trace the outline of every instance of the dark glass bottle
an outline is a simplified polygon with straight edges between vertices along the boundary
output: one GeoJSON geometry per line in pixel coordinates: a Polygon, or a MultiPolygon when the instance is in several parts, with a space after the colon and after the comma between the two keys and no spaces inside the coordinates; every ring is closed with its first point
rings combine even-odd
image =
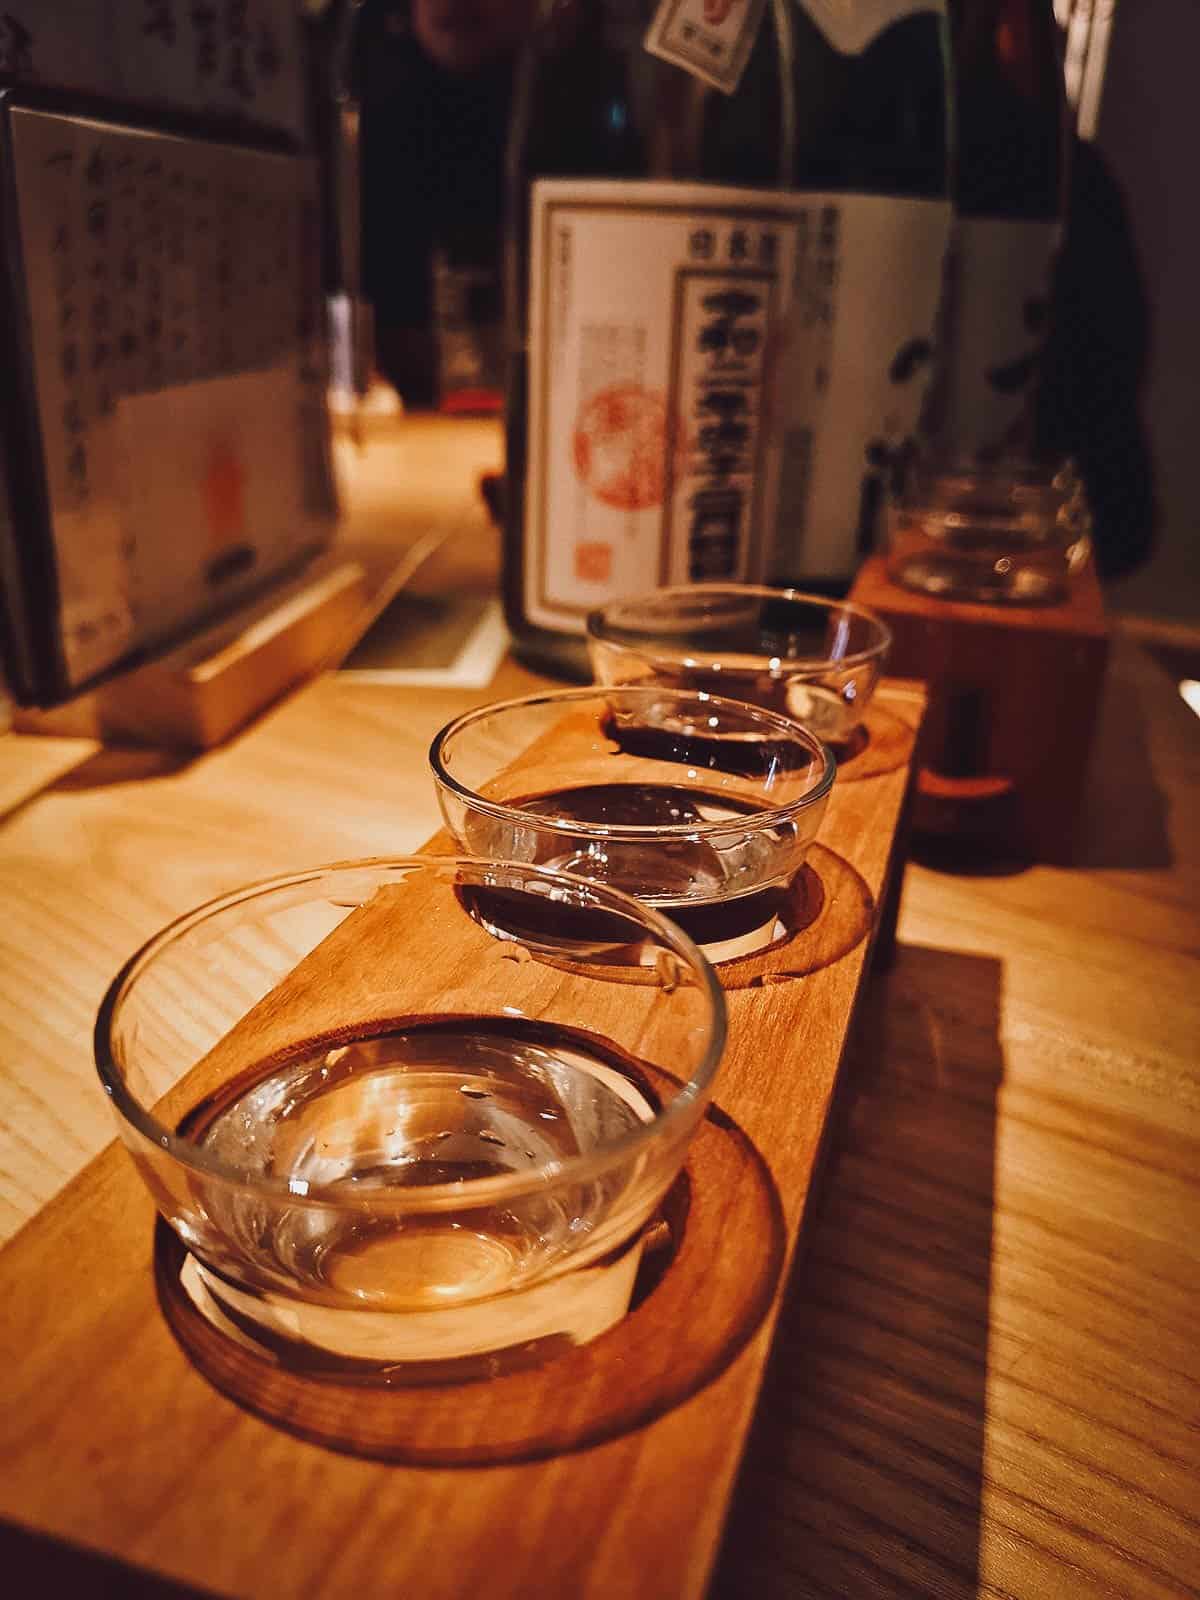
{"type": "Polygon", "coordinates": [[[506,612],[519,652],[546,665],[581,671],[584,615],[608,597],[678,581],[779,579],[844,589],[874,529],[879,483],[912,434],[928,366],[948,220],[946,51],[941,6],[874,0],[865,37],[834,38],[825,0],[768,0],[764,10],[695,0],[670,8],[677,32],[648,51],[649,0],[559,0],[542,20],[519,65],[509,150],[506,612]],[[736,53],[739,40],[747,54],[733,93],[712,86],[725,69],[681,59],[708,44],[736,53]]]}
{"type": "Polygon", "coordinates": [[[951,0],[950,12],[958,93],[958,134],[954,186],[955,213],[943,316],[942,364],[930,417],[930,457],[935,468],[961,471],[1026,460],[1033,448],[1037,363],[1046,336],[1051,280],[1061,237],[1067,125],[1058,31],[1050,0],[951,0]]]}
{"type": "Polygon", "coordinates": [[[354,53],[355,86],[361,99],[362,285],[374,309],[377,364],[410,405],[446,404],[456,390],[494,387],[500,359],[503,162],[515,51],[533,0],[491,0],[491,4],[446,6],[440,0],[363,0],[354,53]]]}

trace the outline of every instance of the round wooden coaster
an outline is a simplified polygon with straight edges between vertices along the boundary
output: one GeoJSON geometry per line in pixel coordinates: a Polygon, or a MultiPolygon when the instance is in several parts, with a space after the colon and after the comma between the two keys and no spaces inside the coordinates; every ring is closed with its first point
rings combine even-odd
{"type": "Polygon", "coordinates": [[[854,731],[846,744],[833,750],[838,760],[837,782],[841,784],[881,775],[895,770],[906,762],[911,752],[914,735],[913,730],[899,715],[873,701],[866,710],[863,720],[854,731]]]}
{"type": "Polygon", "coordinates": [[[718,963],[715,968],[723,986],[728,989],[758,987],[807,975],[834,963],[855,948],[870,932],[875,913],[875,899],[863,878],[846,859],[819,843],[810,847],[808,859],[791,886],[788,910],[779,922],[785,930],[770,946],[756,953],[718,963]]]}
{"type": "Polygon", "coordinates": [[[292,1371],[204,1317],[183,1282],[188,1251],[161,1218],[156,1225],[154,1258],[158,1298],[167,1323],[190,1360],[211,1383],[246,1409],[312,1442],[351,1454],[420,1465],[466,1465],[529,1460],[583,1448],[648,1422],[698,1391],[724,1370],[754,1334],[772,1301],[784,1258],[785,1234],[780,1203],[769,1170],[739,1126],[713,1106],[697,1130],[684,1174],[664,1203],[663,1214],[672,1234],[670,1251],[647,1256],[629,1315],[587,1346],[571,1346],[536,1367],[475,1381],[404,1386],[292,1371]]]}
{"type": "MultiPolygon", "coordinates": [[[[727,989],[753,987],[810,974],[837,961],[854,949],[869,933],[876,910],[872,892],[856,869],[843,857],[819,843],[812,844],[803,867],[790,884],[781,903],[774,904],[775,932],[769,943],[739,955],[734,940],[722,945],[707,943],[695,927],[688,928],[727,989]]],[[[661,972],[653,966],[611,964],[589,966],[588,971],[611,982],[646,986],[662,982],[661,972]]],[[[535,959],[547,965],[577,971],[576,964],[566,958],[539,952],[535,959]]]]}

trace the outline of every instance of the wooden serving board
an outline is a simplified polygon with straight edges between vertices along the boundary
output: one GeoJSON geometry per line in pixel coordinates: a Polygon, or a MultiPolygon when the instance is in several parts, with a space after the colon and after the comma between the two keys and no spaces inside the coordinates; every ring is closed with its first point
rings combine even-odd
{"type": "MultiPolygon", "coordinates": [[[[217,1593],[245,1596],[497,1596],[687,1596],[702,1593],[711,1568],[762,1377],[787,1272],[812,1204],[844,1046],[872,943],[864,938],[834,959],[728,987],[730,1041],[714,1099],[764,1163],[778,1201],[783,1257],[771,1306],[730,1362],[649,1422],[634,1422],[604,1442],[519,1464],[428,1467],[356,1458],[304,1441],[239,1409],[199,1375],[173,1338],[156,1301],[152,1263],[153,1207],[128,1155],[114,1143],[98,1157],[0,1253],[0,1516],[40,1561],[66,1545],[217,1593]]],[[[899,841],[911,764],[910,759],[862,781],[836,784],[814,857],[818,874],[834,879],[831,861],[841,861],[880,906],[902,865],[899,841]]],[[[683,1366],[707,1311],[703,1295],[688,1307],[656,1291],[640,1309],[671,1308],[648,1340],[656,1350],[677,1349],[683,1366]]],[[[759,1241],[737,1226],[738,1207],[715,1216],[717,1246],[706,1266],[713,1298],[759,1241]]],[[[917,732],[925,706],[922,690],[892,682],[880,690],[878,714],[917,732]]],[[[472,1435],[471,1385],[443,1422],[467,1442],[472,1435]]]]}

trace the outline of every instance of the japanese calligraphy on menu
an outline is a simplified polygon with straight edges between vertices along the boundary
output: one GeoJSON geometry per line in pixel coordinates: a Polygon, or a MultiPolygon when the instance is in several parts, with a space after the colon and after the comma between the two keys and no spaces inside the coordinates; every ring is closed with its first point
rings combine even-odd
{"type": "Polygon", "coordinates": [[[128,102],[238,118],[303,138],[303,84],[299,0],[0,0],[0,78],[52,87],[81,90],[128,102]]]}
{"type": "Polygon", "coordinates": [[[313,522],[329,512],[323,417],[324,391],[313,171],[299,158],[164,136],[17,107],[8,113],[16,188],[7,201],[19,224],[32,379],[43,451],[62,639],[69,681],[77,685],[132,650],[178,630],[320,540],[313,522]]]}

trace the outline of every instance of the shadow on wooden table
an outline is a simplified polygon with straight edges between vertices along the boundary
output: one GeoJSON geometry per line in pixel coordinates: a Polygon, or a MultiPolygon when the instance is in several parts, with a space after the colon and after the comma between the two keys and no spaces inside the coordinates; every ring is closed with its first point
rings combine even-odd
{"type": "Polygon", "coordinates": [[[18,1596],[39,1594],[84,1597],[88,1600],[203,1600],[212,1593],[136,1568],[84,1548],[32,1532],[5,1521],[0,1521],[0,1569],[4,1574],[7,1593],[18,1596]]]}
{"type": "Polygon", "coordinates": [[[1174,858],[1167,826],[1167,798],[1156,779],[1145,730],[1151,719],[1146,703],[1148,696],[1168,694],[1173,687],[1113,671],[1106,686],[1084,786],[1084,796],[1069,865],[1081,868],[1143,870],[1170,868],[1174,858]]]}
{"type": "Polygon", "coordinates": [[[174,776],[183,771],[195,758],[195,752],[129,745],[114,745],[101,749],[78,766],[58,779],[54,787],[58,792],[77,793],[174,776]]]}
{"type": "Polygon", "coordinates": [[[991,959],[901,944],[893,968],[868,989],[848,1069],[849,1104],[818,1216],[807,1234],[807,1253],[794,1275],[712,1591],[715,1600],[936,1594],[942,1600],[976,1596],[987,1382],[996,1100],[1005,1065],[998,1035],[1002,966],[991,959]]]}

